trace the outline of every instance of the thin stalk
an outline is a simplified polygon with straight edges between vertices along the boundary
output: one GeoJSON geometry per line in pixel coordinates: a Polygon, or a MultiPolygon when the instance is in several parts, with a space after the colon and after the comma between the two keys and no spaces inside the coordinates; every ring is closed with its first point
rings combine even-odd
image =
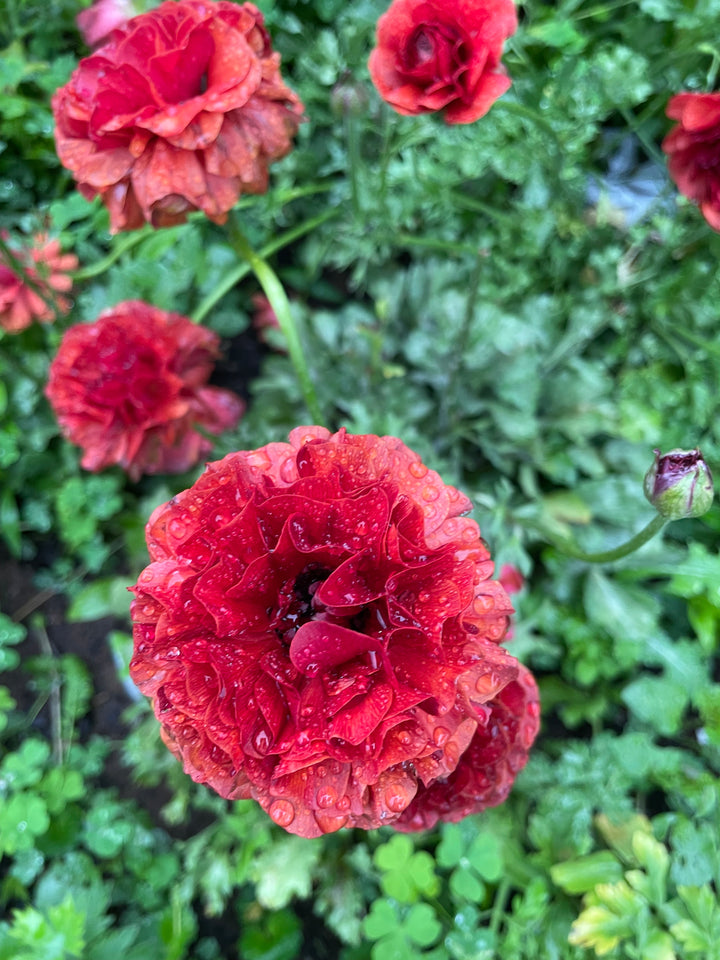
{"type": "Polygon", "coordinates": [[[254,251],[235,219],[230,220],[229,231],[231,242],[235,250],[248,264],[257,278],[275,313],[280,327],[285,337],[290,358],[293,365],[312,419],[317,424],[322,424],[323,418],[301,344],[297,328],[286,293],[278,277],[266,261],[254,251]]]}
{"type": "Polygon", "coordinates": [[[61,678],[55,663],[55,655],[51,645],[42,619],[38,618],[34,626],[42,653],[49,659],[51,674],[51,685],[49,695],[52,749],[53,760],[56,765],[60,765],[63,761],[64,749],[62,738],[62,722],[60,692],[61,684],[61,678]]]}
{"type": "Polygon", "coordinates": [[[495,939],[499,932],[508,898],[511,888],[511,883],[507,878],[503,878],[500,882],[497,889],[493,905],[489,926],[491,932],[495,939]]]}
{"type": "Polygon", "coordinates": [[[126,252],[135,246],[152,232],[152,228],[145,228],[126,235],[116,242],[113,249],[105,257],[93,264],[79,269],[71,275],[74,281],[84,281],[95,277],[103,273],[111,266],[126,252]]]}
{"type": "Polygon", "coordinates": [[[575,544],[568,541],[551,541],[553,546],[566,555],[578,560],[589,563],[610,563],[622,559],[637,550],[659,533],[669,521],[657,513],[650,523],[626,542],[610,550],[592,553],[586,553],[575,544]]]}
{"type": "MultiPolygon", "coordinates": [[[[220,282],[201,302],[191,315],[193,322],[200,323],[205,317],[224,296],[246,276],[252,271],[249,263],[241,263],[226,274],[220,282]]],[[[275,238],[260,250],[258,256],[265,259],[281,249],[325,222],[339,215],[340,208],[331,208],[323,213],[294,227],[275,238]]]]}
{"type": "Polygon", "coordinates": [[[359,179],[361,163],[358,124],[358,119],[353,111],[347,111],[344,120],[350,178],[352,210],[356,218],[360,215],[360,202],[359,179]]]}

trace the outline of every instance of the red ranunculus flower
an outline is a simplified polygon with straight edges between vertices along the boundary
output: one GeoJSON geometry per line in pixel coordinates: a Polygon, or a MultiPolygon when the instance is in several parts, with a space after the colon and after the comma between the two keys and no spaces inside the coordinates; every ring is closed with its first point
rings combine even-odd
{"type": "Polygon", "coordinates": [[[70,305],[66,297],[56,296],[56,292],[68,292],[73,284],[67,272],[78,268],[78,258],[72,254],[61,254],[59,240],[49,240],[45,234],[39,234],[34,237],[34,246],[29,249],[11,249],[14,256],[24,267],[24,273],[18,272],[14,264],[3,259],[3,254],[0,250],[0,327],[10,333],[17,333],[29,326],[35,320],[45,323],[52,321],[59,312],[66,312],[70,305]],[[54,311],[38,292],[39,288],[56,305],[54,311]],[[33,285],[28,284],[28,278],[33,285]]]}
{"type": "Polygon", "coordinates": [[[512,83],[500,63],[504,41],[517,29],[516,11],[512,0],[395,0],[377,24],[377,44],[370,56],[368,65],[372,79],[382,98],[402,114],[412,115],[443,110],[446,123],[470,123],[483,116],[512,83]]]}
{"type": "MultiPolygon", "coordinates": [[[[208,466],[195,485],[155,511],[146,527],[151,563],[140,575],[132,608],[135,647],[130,676],[153,703],[166,742],[191,776],[229,799],[255,797],[276,823],[301,836],[314,837],[347,826],[371,828],[397,821],[420,789],[452,773],[480,730],[491,740],[503,690],[522,676],[518,662],[499,646],[512,608],[500,584],[491,580],[492,562],[474,521],[462,516],[472,506],[396,438],[334,433],[320,427],[299,427],[290,434],[290,441],[236,453],[208,466]]],[[[510,780],[503,766],[497,789],[504,791],[510,780]]],[[[492,754],[490,778],[499,764],[492,754]]]]}
{"type": "Polygon", "coordinates": [[[537,686],[532,674],[520,664],[517,678],[506,685],[495,698],[486,705],[490,717],[478,729],[454,771],[449,776],[440,778],[428,786],[421,786],[415,798],[395,825],[399,830],[408,831],[430,829],[440,820],[456,822],[466,816],[500,804],[506,799],[517,773],[526,765],[529,750],[539,730],[540,707],[537,686]]]}
{"type": "Polygon", "coordinates": [[[269,164],[288,153],[302,113],[302,104],[280,78],[280,56],[272,51],[261,13],[250,2],[240,5],[222,0],[169,1],[113,30],[108,43],[80,63],[69,82],[55,93],[52,103],[56,121],[56,142],[61,163],[73,172],[81,192],[90,199],[99,194],[108,208],[113,232],[140,227],[146,220],[158,227],[184,222],[188,211],[200,209],[216,223],[223,223],[241,193],[262,193],[267,189],[269,164]]]}
{"type": "Polygon", "coordinates": [[[698,203],[704,217],[714,230],[720,231],[720,93],[681,93],[671,98],[666,111],[669,118],[680,121],[663,140],[662,148],[668,155],[668,165],[670,174],[682,194],[698,203]]]}
{"type": "Polygon", "coordinates": [[[104,312],[94,323],[75,325],[64,334],[58,353],[50,366],[46,394],[68,439],[83,448],[82,467],[94,472],[117,463],[136,481],[142,474],[183,472],[191,467],[212,449],[212,444],[196,428],[216,434],[235,425],[245,408],[242,400],[229,391],[206,385],[220,349],[217,334],[193,323],[187,317],[163,311],[140,301],[126,301],[104,312]]]}

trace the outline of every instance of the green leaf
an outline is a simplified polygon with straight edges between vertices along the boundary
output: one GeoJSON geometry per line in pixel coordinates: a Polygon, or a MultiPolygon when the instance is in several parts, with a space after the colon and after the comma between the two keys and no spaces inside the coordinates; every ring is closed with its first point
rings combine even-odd
{"type": "Polygon", "coordinates": [[[398,917],[394,907],[386,900],[377,898],[372,904],[370,912],[363,922],[364,931],[367,937],[373,940],[378,940],[394,932],[398,926],[398,917]]]}
{"type": "Polygon", "coordinates": [[[584,894],[591,890],[599,883],[612,883],[622,879],[623,871],[621,865],[610,851],[599,851],[587,856],[553,865],[550,869],[550,875],[554,883],[567,893],[574,895],[584,894]]]}
{"type": "Polygon", "coordinates": [[[256,892],[257,899],[266,909],[277,910],[287,905],[294,896],[308,897],[312,888],[313,871],[321,854],[321,849],[315,842],[296,836],[287,836],[276,840],[270,848],[260,854],[254,862],[252,870],[253,877],[257,885],[256,892]]]}
{"type": "Polygon", "coordinates": [[[67,613],[68,622],[83,622],[96,620],[108,616],[129,617],[129,606],[133,596],[128,590],[128,578],[122,577],[113,577],[96,580],[81,589],[72,600],[67,613]]]}
{"type": "Polygon", "coordinates": [[[434,909],[429,904],[420,903],[412,906],[409,910],[404,922],[404,927],[409,937],[420,946],[430,946],[440,935],[443,927],[437,919],[434,909]]]}

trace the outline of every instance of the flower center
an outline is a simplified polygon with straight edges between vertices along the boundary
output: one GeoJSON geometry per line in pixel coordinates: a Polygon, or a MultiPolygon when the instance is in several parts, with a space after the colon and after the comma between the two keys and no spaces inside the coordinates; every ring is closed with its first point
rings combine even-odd
{"type": "Polygon", "coordinates": [[[326,608],[315,599],[316,592],[332,571],[317,563],[310,563],[293,579],[286,582],[281,589],[277,613],[273,619],[272,626],[280,640],[289,645],[300,626],[319,617],[326,608]]]}

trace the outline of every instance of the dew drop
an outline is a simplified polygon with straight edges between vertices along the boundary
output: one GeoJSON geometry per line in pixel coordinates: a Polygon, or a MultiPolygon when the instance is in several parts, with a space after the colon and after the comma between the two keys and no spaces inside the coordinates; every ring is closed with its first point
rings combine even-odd
{"type": "Polygon", "coordinates": [[[415,463],[411,463],[408,468],[410,474],[417,479],[420,479],[427,475],[428,469],[423,463],[417,462],[415,463]]]}
{"type": "Polygon", "coordinates": [[[368,531],[368,523],[364,521],[360,521],[355,527],[355,534],[360,537],[366,536],[368,531]]]}
{"type": "Polygon", "coordinates": [[[442,726],[437,726],[433,732],[433,740],[435,745],[439,747],[446,743],[451,732],[442,726]]]}
{"type": "Polygon", "coordinates": [[[336,806],[339,811],[345,812],[349,810],[351,805],[351,801],[348,796],[344,796],[337,800],[336,806]]]}
{"type": "Polygon", "coordinates": [[[332,786],[328,786],[318,791],[317,796],[317,804],[322,809],[326,809],[334,805],[337,799],[337,792],[332,786]]]}
{"type": "Polygon", "coordinates": [[[439,491],[436,487],[428,485],[423,489],[422,494],[423,499],[429,503],[430,503],[438,499],[439,495],[439,491]]]}
{"type": "Polygon", "coordinates": [[[175,539],[181,539],[186,534],[187,528],[186,524],[180,518],[173,518],[168,525],[168,531],[175,539]]]}
{"type": "Polygon", "coordinates": [[[169,647],[164,656],[168,659],[176,659],[180,657],[180,650],[177,646],[169,647]]]}
{"type": "Polygon", "coordinates": [[[411,742],[412,738],[408,731],[401,731],[398,735],[398,739],[403,745],[407,745],[411,742]]]}
{"type": "Polygon", "coordinates": [[[139,575],[139,581],[145,583],[149,582],[153,580],[153,575],[151,571],[147,568],[139,575]]]}
{"type": "Polygon", "coordinates": [[[323,779],[327,775],[327,771],[325,767],[321,764],[316,768],[315,773],[318,778],[323,779]]]}
{"type": "Polygon", "coordinates": [[[293,805],[289,800],[283,799],[276,799],[271,804],[268,811],[269,815],[274,822],[280,826],[286,828],[292,823],[295,817],[295,810],[293,805]]]}
{"type": "Polygon", "coordinates": [[[484,695],[492,693],[497,686],[497,678],[491,673],[482,676],[478,678],[475,684],[475,688],[478,693],[484,695]]]}
{"type": "Polygon", "coordinates": [[[254,746],[258,753],[264,756],[268,751],[270,744],[270,739],[268,733],[265,729],[261,728],[255,736],[253,741],[254,746]]]}
{"type": "Polygon", "coordinates": [[[403,811],[408,804],[408,797],[396,788],[385,792],[385,801],[389,810],[395,813],[399,813],[403,811]]]}

